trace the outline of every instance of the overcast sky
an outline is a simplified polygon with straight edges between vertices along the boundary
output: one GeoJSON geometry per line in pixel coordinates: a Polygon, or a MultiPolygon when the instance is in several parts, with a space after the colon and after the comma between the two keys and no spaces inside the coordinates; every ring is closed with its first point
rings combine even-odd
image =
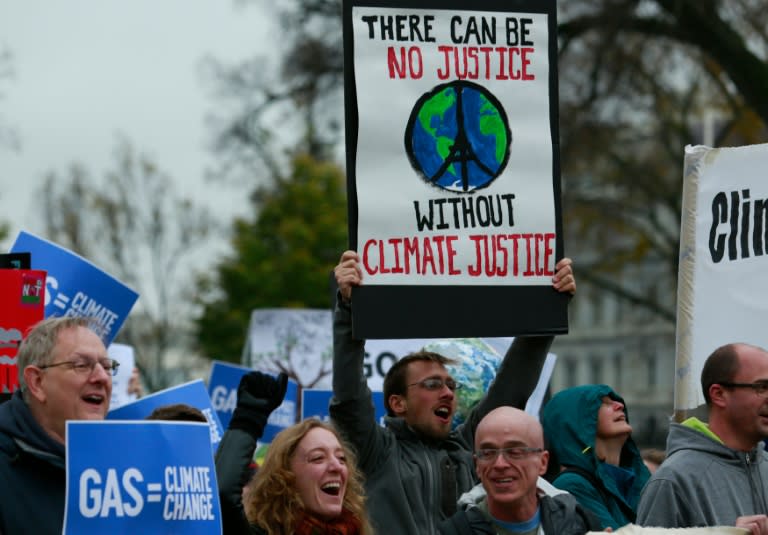
{"type": "Polygon", "coordinates": [[[250,58],[275,41],[272,19],[255,2],[247,10],[228,0],[0,0],[0,52],[5,47],[12,53],[13,78],[0,80],[0,125],[14,127],[20,139],[20,148],[14,151],[0,145],[0,220],[12,223],[10,238],[0,242],[0,250],[6,251],[21,228],[37,234],[42,230],[33,193],[50,169],[63,173],[73,161],[81,162],[96,176],[111,167],[118,134],[126,135],[136,150],[151,155],[163,170],[178,180],[185,191],[194,192],[197,199],[209,203],[223,222],[246,210],[244,191],[204,182],[203,171],[214,162],[207,148],[210,132],[205,129],[204,118],[215,106],[208,84],[203,83],[200,61],[207,54],[229,63],[250,58]]]}

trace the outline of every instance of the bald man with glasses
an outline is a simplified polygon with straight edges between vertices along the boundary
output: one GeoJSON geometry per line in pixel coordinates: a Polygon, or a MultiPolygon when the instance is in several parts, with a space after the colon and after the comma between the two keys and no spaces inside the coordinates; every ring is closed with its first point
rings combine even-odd
{"type": "Polygon", "coordinates": [[[763,440],[768,438],[768,352],[763,348],[735,342],[718,348],[708,358],[701,373],[701,382],[708,413],[708,424],[692,417],[680,424],[671,423],[667,442],[667,457],[645,487],[638,507],[637,523],[646,526],[671,527],[730,526],[746,528],[756,535],[768,535],[768,458],[765,453],[763,440]]]}
{"type": "Polygon", "coordinates": [[[475,435],[475,467],[485,493],[439,526],[440,535],[491,535],[508,533],[546,535],[583,535],[589,531],[601,529],[598,520],[580,506],[573,496],[564,492],[549,496],[544,488],[552,488],[539,480],[547,470],[549,453],[544,447],[543,429],[537,419],[521,410],[506,406],[493,409],[478,424],[475,435]]]}
{"type": "Polygon", "coordinates": [[[67,420],[103,420],[109,408],[113,378],[119,363],[107,357],[106,349],[100,338],[89,327],[89,318],[47,318],[36,325],[20,345],[17,357],[20,389],[0,408],[0,534],[61,534],[65,502],[65,432],[67,420]]]}

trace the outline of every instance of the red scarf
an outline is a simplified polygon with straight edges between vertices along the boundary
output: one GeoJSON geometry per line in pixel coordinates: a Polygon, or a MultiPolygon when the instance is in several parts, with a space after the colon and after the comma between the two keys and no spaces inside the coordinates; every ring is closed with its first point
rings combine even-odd
{"type": "Polygon", "coordinates": [[[296,527],[294,531],[295,535],[359,535],[361,532],[361,522],[350,511],[343,509],[341,515],[330,521],[323,520],[304,512],[298,520],[296,527]]]}

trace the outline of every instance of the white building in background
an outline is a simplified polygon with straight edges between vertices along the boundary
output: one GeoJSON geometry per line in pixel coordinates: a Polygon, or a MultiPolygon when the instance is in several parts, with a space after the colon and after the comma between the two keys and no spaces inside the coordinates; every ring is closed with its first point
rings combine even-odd
{"type": "MultiPolygon", "coordinates": [[[[675,340],[675,326],[643,308],[629,303],[606,291],[600,291],[593,285],[581,283],[576,295],[569,305],[569,335],[556,337],[552,350],[558,358],[550,385],[552,393],[580,384],[603,383],[612,386],[626,401],[635,440],[642,447],[664,448],[669,419],[673,412],[675,340]]],[[[626,279],[637,281],[638,289],[646,295],[654,295],[670,307],[674,306],[676,289],[659,286],[664,277],[654,276],[658,271],[649,266],[631,267],[624,275],[626,279]]]]}

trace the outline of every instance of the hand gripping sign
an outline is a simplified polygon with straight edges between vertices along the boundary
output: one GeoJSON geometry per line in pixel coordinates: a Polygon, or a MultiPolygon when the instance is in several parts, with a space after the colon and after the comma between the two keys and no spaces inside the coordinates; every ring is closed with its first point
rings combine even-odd
{"type": "Polygon", "coordinates": [[[92,535],[108,533],[112,535],[143,533],[164,534],[209,535],[221,533],[221,513],[208,425],[195,422],[126,421],[68,421],[66,433],[66,500],[64,534],[92,535]]]}

